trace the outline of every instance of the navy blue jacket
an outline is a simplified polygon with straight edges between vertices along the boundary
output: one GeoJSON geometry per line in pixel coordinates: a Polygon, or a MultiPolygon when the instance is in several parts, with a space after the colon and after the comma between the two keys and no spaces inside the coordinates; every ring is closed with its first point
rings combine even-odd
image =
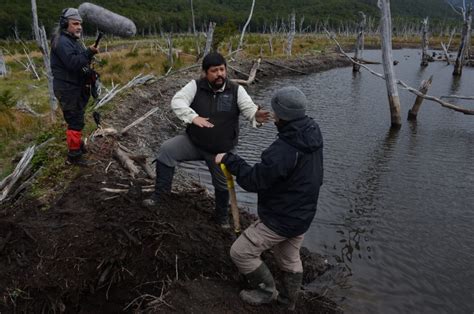
{"type": "Polygon", "coordinates": [[[56,44],[53,43],[57,40],[53,40],[50,59],[53,78],[53,86],[54,90],[66,90],[83,88],[86,80],[85,69],[88,69],[94,53],[89,49],[87,49],[74,37],[63,31],[58,38],[56,44]]]}
{"type": "Polygon", "coordinates": [[[266,226],[279,235],[289,238],[304,234],[310,226],[316,212],[320,187],[323,181],[323,139],[318,125],[312,118],[306,117],[291,121],[279,129],[278,139],[269,146],[261,155],[261,162],[256,164],[252,167],[245,162],[241,157],[230,153],[226,154],[222,161],[233,175],[234,174],[239,185],[245,190],[258,193],[258,214],[260,219],[266,226]]]}

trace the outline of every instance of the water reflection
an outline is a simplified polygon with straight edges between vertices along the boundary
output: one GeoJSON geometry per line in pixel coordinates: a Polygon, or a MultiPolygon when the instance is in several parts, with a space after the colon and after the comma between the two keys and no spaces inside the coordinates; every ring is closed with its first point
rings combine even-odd
{"type": "MultiPolygon", "coordinates": [[[[354,183],[355,190],[350,194],[355,196],[351,201],[350,208],[344,220],[344,228],[335,232],[341,235],[338,242],[342,244],[340,248],[340,255],[335,257],[337,262],[346,264],[348,270],[352,270],[351,265],[354,255],[361,260],[364,254],[367,259],[372,260],[372,249],[370,243],[370,239],[374,232],[374,228],[372,221],[374,213],[377,209],[378,203],[380,181],[380,177],[383,176],[391,157],[393,151],[396,145],[399,134],[399,130],[390,129],[386,135],[369,155],[366,166],[359,174],[354,183]]],[[[336,247],[336,243],[332,246],[336,247]]]]}

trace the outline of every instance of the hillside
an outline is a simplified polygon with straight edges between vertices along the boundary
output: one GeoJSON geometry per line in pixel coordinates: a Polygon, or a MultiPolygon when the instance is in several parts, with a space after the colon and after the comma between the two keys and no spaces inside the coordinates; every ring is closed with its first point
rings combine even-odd
{"type": "MultiPolygon", "coordinates": [[[[254,16],[250,26],[250,30],[260,30],[266,25],[287,19],[289,14],[294,10],[299,21],[304,16],[304,27],[325,22],[333,26],[350,23],[357,18],[357,11],[363,11],[374,17],[379,13],[376,4],[377,0],[295,0],[291,1],[281,0],[258,0],[255,5],[254,16]]],[[[139,1],[127,0],[98,0],[93,2],[133,19],[137,25],[139,33],[155,33],[161,30],[177,32],[189,31],[191,23],[190,0],[178,0],[174,1],[162,0],[139,1]]],[[[243,25],[248,15],[252,0],[236,0],[232,1],[216,0],[194,0],[194,5],[197,28],[211,20],[221,24],[230,21],[239,26],[243,25]]],[[[456,18],[444,0],[398,0],[391,3],[394,17],[406,20],[430,16],[434,22],[456,18]]],[[[19,1],[8,1],[3,4],[0,13],[0,38],[13,37],[15,26],[21,36],[28,38],[31,33],[31,16],[30,1],[23,0],[19,1]]],[[[49,31],[57,21],[62,8],[80,5],[83,1],[49,0],[37,1],[39,18],[49,31]]]]}

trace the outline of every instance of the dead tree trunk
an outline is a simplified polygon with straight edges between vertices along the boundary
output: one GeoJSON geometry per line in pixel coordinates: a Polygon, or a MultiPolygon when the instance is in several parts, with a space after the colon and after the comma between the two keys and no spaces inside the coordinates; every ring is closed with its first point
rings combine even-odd
{"type": "Polygon", "coordinates": [[[467,9],[465,8],[462,9],[462,13],[464,21],[463,25],[461,41],[457,56],[453,73],[454,76],[462,76],[462,70],[470,41],[471,32],[472,16],[472,7],[470,4],[467,9]]]}
{"type": "Polygon", "coordinates": [[[397,80],[396,80],[393,66],[392,45],[392,33],[390,4],[390,0],[378,0],[378,6],[381,12],[381,24],[380,22],[381,32],[382,56],[388,96],[391,118],[391,124],[392,128],[401,128],[400,101],[398,91],[396,84],[397,80]]]}
{"type": "Polygon", "coordinates": [[[46,72],[48,83],[48,88],[50,101],[51,113],[51,120],[55,122],[55,112],[57,108],[57,103],[56,99],[54,95],[53,86],[53,78],[50,64],[49,47],[46,32],[44,26],[39,29],[38,22],[36,6],[36,0],[31,0],[32,7],[33,21],[34,32],[36,41],[41,51],[46,72]]]}
{"type": "MultiPolygon", "coordinates": [[[[361,11],[360,10],[359,14],[361,18],[358,28],[357,42],[356,42],[354,59],[357,61],[361,60],[363,58],[364,44],[364,36],[366,24],[366,15],[361,11]]],[[[353,63],[353,72],[359,72],[360,68],[359,64],[353,63]]]]}
{"type": "Polygon", "coordinates": [[[422,57],[421,66],[426,67],[424,66],[428,66],[428,64],[429,56],[427,51],[428,49],[428,17],[424,19],[422,23],[422,57]]]}
{"type": "Polygon", "coordinates": [[[250,13],[248,19],[243,28],[242,31],[241,35],[237,49],[238,52],[242,47],[243,43],[243,39],[245,34],[246,29],[250,22],[252,17],[255,3],[255,0],[252,0],[252,4],[250,13]]]}
{"type": "Polygon", "coordinates": [[[441,44],[445,54],[447,65],[450,65],[450,61],[449,52],[450,46],[456,30],[454,27],[453,29],[450,36],[447,46],[446,47],[442,41],[441,44]]]}
{"type": "MultiPolygon", "coordinates": [[[[412,121],[416,121],[417,119],[417,115],[421,107],[424,98],[418,95],[413,106],[411,110],[409,110],[407,120],[412,121]]],[[[422,81],[419,91],[424,95],[426,94],[431,86],[433,78],[433,76],[432,76],[427,80],[422,81]]]]}
{"type": "Polygon", "coordinates": [[[2,51],[0,49],[0,77],[5,77],[7,76],[7,72],[6,65],[2,51]]]}
{"type": "Polygon", "coordinates": [[[287,56],[291,56],[292,54],[292,49],[293,41],[295,36],[296,30],[296,19],[295,12],[291,13],[290,28],[288,36],[286,52],[287,56]]]}
{"type": "Polygon", "coordinates": [[[190,0],[191,9],[192,17],[193,34],[194,34],[196,45],[196,50],[198,57],[200,54],[200,50],[199,37],[197,31],[196,33],[195,18],[193,4],[193,0],[190,0]]]}
{"type": "Polygon", "coordinates": [[[213,34],[216,24],[215,22],[210,22],[206,37],[206,43],[203,55],[203,57],[210,53],[212,45],[213,38],[213,34]]]}
{"type": "Polygon", "coordinates": [[[168,60],[169,68],[172,68],[174,64],[173,55],[173,46],[171,33],[167,35],[168,53],[168,60]]]}

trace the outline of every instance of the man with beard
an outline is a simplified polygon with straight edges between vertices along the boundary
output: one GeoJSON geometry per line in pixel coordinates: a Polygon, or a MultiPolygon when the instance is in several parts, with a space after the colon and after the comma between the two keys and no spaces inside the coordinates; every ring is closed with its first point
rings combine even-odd
{"type": "Polygon", "coordinates": [[[67,125],[66,138],[68,149],[67,159],[68,163],[79,165],[87,165],[87,162],[82,158],[85,152],[85,148],[82,139],[82,130],[84,127],[84,115],[86,106],[90,96],[90,87],[86,82],[90,67],[90,64],[94,54],[98,53],[98,48],[91,46],[87,49],[79,41],[82,34],[82,19],[77,9],[73,8],[64,9],[60,17],[59,26],[53,36],[51,51],[51,66],[53,77],[53,87],[55,95],[59,101],[62,112],[67,125]]]}
{"type": "Polygon", "coordinates": [[[166,194],[170,193],[175,166],[181,161],[204,160],[210,172],[215,190],[215,220],[222,228],[229,228],[228,218],[229,198],[225,177],[218,165],[214,161],[215,155],[220,152],[234,152],[238,141],[239,127],[239,115],[241,114],[255,126],[268,121],[270,117],[270,112],[257,108],[244,88],[228,80],[227,75],[226,61],[220,53],[210,53],[203,59],[202,68],[204,76],[200,79],[191,81],[174,96],[171,102],[171,106],[177,117],[188,124],[186,132],[164,142],[160,148],[156,160],[156,178],[155,191],[151,198],[144,200],[144,206],[154,206],[161,202],[166,194]]]}

